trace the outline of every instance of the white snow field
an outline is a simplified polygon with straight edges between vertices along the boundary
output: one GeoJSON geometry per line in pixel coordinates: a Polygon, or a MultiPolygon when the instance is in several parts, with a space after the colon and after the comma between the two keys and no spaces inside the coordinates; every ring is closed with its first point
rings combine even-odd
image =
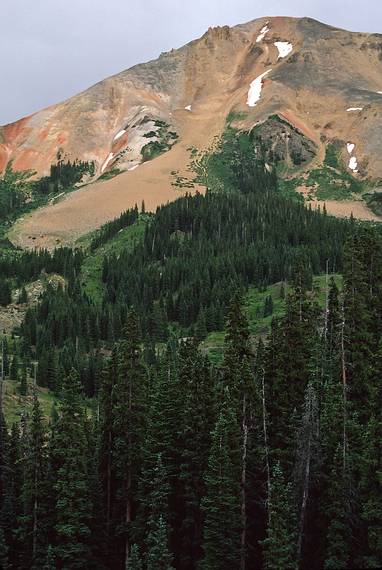
{"type": "Polygon", "coordinates": [[[263,83],[263,78],[273,70],[269,69],[255,79],[251,84],[248,92],[247,105],[250,107],[255,107],[259,100],[260,100],[263,83]]]}

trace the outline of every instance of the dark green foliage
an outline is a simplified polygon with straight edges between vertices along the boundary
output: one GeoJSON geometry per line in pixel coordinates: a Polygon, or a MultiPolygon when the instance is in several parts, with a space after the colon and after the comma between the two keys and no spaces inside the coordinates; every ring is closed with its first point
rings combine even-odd
{"type": "Polygon", "coordinates": [[[147,552],[145,557],[147,570],[172,570],[173,555],[170,552],[168,544],[168,526],[167,522],[168,514],[168,497],[170,489],[167,470],[163,466],[161,455],[159,454],[152,474],[153,478],[151,491],[148,503],[149,507],[148,534],[146,540],[147,552]]]}
{"type": "Polygon", "coordinates": [[[28,302],[28,295],[26,290],[24,286],[23,286],[19,295],[18,299],[18,303],[20,304],[24,304],[28,302]]]}
{"type": "Polygon", "coordinates": [[[6,306],[10,303],[12,299],[11,294],[11,289],[8,281],[1,278],[0,279],[0,305],[5,306],[6,306]]]}
{"type": "MultiPolygon", "coordinates": [[[[25,393],[26,373],[39,360],[37,382],[54,393],[60,403],[49,419],[43,418],[36,398],[17,397],[22,407],[21,421],[8,431],[0,408],[0,561],[15,570],[45,568],[115,570],[226,570],[354,568],[378,568],[382,564],[380,483],[381,479],[382,271],[382,244],[379,230],[330,217],[289,202],[280,193],[276,176],[267,172],[250,136],[230,129],[208,157],[196,158],[199,177],[206,175],[207,196],[186,196],[147,217],[145,236],[125,249],[114,249],[101,263],[105,294],[96,305],[84,294],[82,266],[85,253],[62,249],[50,253],[2,250],[0,261],[1,278],[17,288],[45,272],[61,272],[67,284],[56,289],[49,286],[37,305],[28,310],[24,323],[11,342],[4,339],[4,373],[22,381],[21,392],[25,393]],[[255,285],[265,301],[256,314],[271,314],[278,295],[267,297],[266,285],[281,280],[280,296],[286,297],[284,313],[276,307],[270,335],[259,340],[249,333],[257,328],[245,320],[240,293],[255,285]],[[227,331],[222,361],[213,365],[204,354],[209,331],[227,331]],[[313,275],[332,267],[343,272],[343,284],[327,277],[325,291],[316,288],[313,275]]],[[[100,231],[91,247],[96,253],[124,227],[137,221],[137,207],[100,231]]]]}
{"type": "Polygon", "coordinates": [[[8,570],[9,566],[8,565],[8,548],[5,539],[4,533],[2,528],[0,528],[0,568],[3,570],[8,570]]]}
{"type": "Polygon", "coordinates": [[[204,555],[199,568],[206,570],[216,569],[223,570],[235,567],[240,557],[241,548],[240,539],[241,525],[240,502],[238,498],[240,494],[240,485],[239,434],[235,417],[229,396],[227,394],[212,435],[211,449],[205,479],[206,495],[202,502],[205,519],[202,544],[204,555]]]}
{"type": "Polygon", "coordinates": [[[57,163],[51,165],[49,176],[45,176],[34,183],[35,191],[42,194],[47,194],[56,193],[74,186],[82,181],[83,177],[86,175],[93,176],[95,172],[95,166],[93,162],[89,162],[76,160],[72,162],[68,161],[65,162],[60,152],[57,155],[57,163]]]}
{"type": "Polygon", "coordinates": [[[90,251],[93,251],[105,243],[118,233],[120,230],[133,224],[138,220],[139,213],[137,207],[133,208],[135,209],[128,210],[120,215],[120,217],[106,224],[98,231],[96,235],[92,240],[90,244],[90,251]]]}
{"type": "Polygon", "coordinates": [[[297,568],[296,542],[297,540],[297,520],[294,512],[292,484],[286,483],[281,466],[278,462],[273,469],[270,486],[270,494],[268,498],[268,517],[267,536],[264,541],[265,559],[265,568],[272,570],[278,570],[293,569],[297,568]]]}
{"type": "Polygon", "coordinates": [[[263,316],[265,317],[269,316],[273,314],[273,301],[272,296],[268,296],[265,300],[263,312],[263,316]]]}
{"type": "Polygon", "coordinates": [[[57,545],[55,549],[60,566],[69,569],[84,569],[88,567],[90,554],[90,518],[91,508],[89,494],[87,466],[87,446],[85,426],[85,412],[81,401],[79,380],[77,375],[74,371],[70,376],[65,379],[62,403],[61,415],[57,423],[53,451],[57,467],[56,480],[54,488],[56,495],[56,521],[55,530],[57,538],[57,545]]]}

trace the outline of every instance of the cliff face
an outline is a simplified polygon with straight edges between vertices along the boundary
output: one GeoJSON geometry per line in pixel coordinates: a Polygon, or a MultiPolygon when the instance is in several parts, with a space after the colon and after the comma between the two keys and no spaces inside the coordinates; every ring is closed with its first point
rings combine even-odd
{"type": "MultiPolygon", "coordinates": [[[[155,206],[177,196],[171,185],[171,171],[186,172],[190,147],[204,148],[223,130],[228,115],[234,127],[246,128],[279,118],[285,130],[276,129],[275,151],[290,162],[296,152],[301,154],[303,164],[322,160],[327,142],[335,141],[346,167],[360,178],[382,179],[382,35],[347,32],[307,18],[299,19],[279,17],[259,19],[244,25],[209,29],[202,37],[181,48],[161,55],[157,60],[137,66],[105,80],[72,98],[0,129],[0,170],[12,159],[14,169],[34,169],[40,175],[47,174],[60,149],[67,158],[94,161],[96,168],[95,180],[103,173],[115,167],[129,172],[109,181],[92,185],[98,201],[106,190],[113,208],[97,203],[97,221],[89,218],[86,230],[117,214],[131,203],[133,196],[123,189],[134,184],[136,201],[144,199],[155,206]],[[137,169],[142,162],[142,147],[155,141],[165,143],[165,154],[137,169]],[[176,133],[176,137],[169,142],[168,133],[176,133]]],[[[78,206],[86,218],[87,198],[82,197],[78,206]]],[[[271,123],[262,129],[263,137],[272,132],[271,123]]]]}

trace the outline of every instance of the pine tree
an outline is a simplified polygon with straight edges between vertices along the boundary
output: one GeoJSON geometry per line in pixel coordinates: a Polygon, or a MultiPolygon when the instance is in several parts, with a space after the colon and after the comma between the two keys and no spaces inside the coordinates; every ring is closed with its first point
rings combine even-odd
{"type": "Polygon", "coordinates": [[[20,395],[25,396],[27,396],[28,392],[27,373],[26,365],[24,364],[22,367],[21,371],[20,380],[20,386],[19,391],[20,389],[20,395]]]}
{"type": "Polygon", "coordinates": [[[59,562],[64,568],[73,569],[87,568],[90,555],[89,543],[90,531],[89,527],[91,507],[88,495],[87,452],[87,445],[85,427],[85,414],[80,394],[81,390],[78,375],[74,370],[65,380],[62,398],[61,415],[55,427],[55,447],[54,451],[58,468],[55,486],[56,496],[56,511],[57,521],[55,529],[57,536],[57,546],[56,551],[59,562]]]}
{"type": "Polygon", "coordinates": [[[0,526],[0,568],[3,570],[7,570],[9,566],[8,565],[8,549],[5,538],[4,533],[2,528],[0,526]]]}
{"type": "Polygon", "coordinates": [[[152,474],[153,478],[152,490],[149,499],[149,515],[148,526],[149,530],[146,540],[146,566],[147,570],[173,570],[173,556],[169,549],[169,531],[167,521],[168,499],[170,488],[167,471],[162,462],[161,456],[159,453],[155,468],[152,474]]]}
{"type": "Polygon", "coordinates": [[[56,567],[54,552],[53,547],[49,544],[47,551],[45,562],[43,568],[43,570],[57,570],[57,565],[56,567]]]}
{"type": "Polygon", "coordinates": [[[175,534],[174,541],[178,543],[179,557],[176,561],[185,570],[195,568],[197,563],[201,556],[202,522],[202,513],[200,507],[201,499],[205,493],[204,476],[207,466],[211,440],[210,433],[214,425],[213,394],[213,378],[207,361],[199,352],[195,342],[190,340],[181,344],[179,351],[179,381],[184,393],[184,408],[179,429],[180,433],[179,442],[181,447],[180,484],[177,488],[176,495],[178,502],[183,504],[180,520],[175,523],[175,534]]]}
{"type": "Polygon", "coordinates": [[[28,302],[28,295],[26,290],[24,286],[23,286],[19,295],[18,299],[18,303],[20,304],[24,304],[28,302]]]}
{"type": "Polygon", "coordinates": [[[270,488],[270,494],[268,498],[268,519],[267,536],[263,543],[264,545],[265,568],[271,570],[278,570],[293,569],[297,568],[297,553],[296,549],[297,535],[297,522],[294,507],[292,486],[285,481],[281,467],[278,463],[273,467],[270,488]]]}
{"type": "Polygon", "coordinates": [[[143,564],[142,559],[140,555],[138,546],[134,543],[131,547],[131,550],[129,562],[129,570],[143,570],[143,564]]]}
{"type": "Polygon", "coordinates": [[[225,390],[229,390],[232,400],[233,410],[236,417],[236,425],[241,427],[240,446],[241,451],[240,466],[241,474],[240,478],[241,488],[241,542],[240,569],[244,570],[246,566],[248,543],[249,538],[247,517],[251,507],[249,499],[249,490],[253,484],[253,475],[256,469],[256,459],[255,444],[256,432],[254,419],[255,415],[255,409],[258,405],[258,396],[253,374],[253,358],[251,353],[249,327],[241,306],[242,298],[236,294],[231,304],[228,315],[227,330],[224,359],[222,365],[222,382],[225,390]]]}
{"type": "Polygon", "coordinates": [[[168,533],[167,526],[162,515],[161,514],[157,520],[152,522],[150,532],[147,539],[148,547],[146,558],[146,566],[147,570],[173,570],[174,568],[172,565],[173,557],[168,548],[168,533]]]}
{"type": "Polygon", "coordinates": [[[344,473],[343,458],[343,452],[340,445],[337,450],[333,462],[333,466],[330,475],[329,500],[326,513],[328,524],[328,528],[326,540],[326,554],[324,564],[325,569],[347,568],[350,556],[349,547],[351,540],[351,524],[350,520],[351,512],[349,492],[349,482],[346,470],[344,473]]]}
{"type": "Polygon", "coordinates": [[[119,544],[121,558],[127,563],[130,551],[131,529],[135,511],[134,497],[136,493],[142,463],[141,452],[145,419],[145,410],[147,391],[146,376],[142,361],[140,345],[140,337],[136,312],[130,312],[128,316],[125,331],[125,338],[120,345],[118,352],[118,368],[117,383],[113,391],[113,431],[115,435],[113,443],[113,465],[115,470],[116,484],[114,512],[117,536],[119,544]]]}
{"type": "Polygon", "coordinates": [[[202,507],[205,517],[202,546],[204,555],[200,565],[201,570],[228,570],[236,567],[241,558],[242,547],[241,542],[242,521],[240,493],[241,468],[240,463],[240,434],[232,400],[227,392],[224,399],[219,416],[212,434],[212,443],[205,480],[206,488],[206,494],[202,501],[202,507]]]}
{"type": "Polygon", "coordinates": [[[26,435],[26,451],[23,463],[23,480],[21,492],[22,512],[20,519],[20,528],[19,532],[23,542],[24,562],[25,566],[38,566],[42,559],[45,538],[44,505],[41,496],[44,491],[44,478],[46,466],[45,446],[46,438],[40,406],[36,393],[33,399],[32,415],[29,429],[26,435]]]}
{"type": "Polygon", "coordinates": [[[10,379],[16,382],[18,382],[19,378],[19,361],[17,353],[15,352],[13,356],[11,365],[10,370],[10,379]]]}

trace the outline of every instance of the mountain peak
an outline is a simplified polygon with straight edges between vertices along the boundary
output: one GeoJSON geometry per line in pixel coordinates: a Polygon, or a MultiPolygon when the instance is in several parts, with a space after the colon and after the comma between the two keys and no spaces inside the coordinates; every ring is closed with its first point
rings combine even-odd
{"type": "MultiPolygon", "coordinates": [[[[58,150],[69,160],[78,159],[95,163],[94,179],[113,169],[127,172],[126,184],[133,180],[143,192],[155,190],[156,204],[168,199],[173,192],[171,172],[178,171],[186,175],[190,148],[205,149],[225,128],[227,116],[236,117],[231,124],[242,129],[250,129],[276,116],[307,138],[301,144],[307,148],[315,147],[313,162],[322,162],[328,142],[336,144],[345,168],[359,178],[382,179],[382,35],[350,32],[338,29],[310,18],[280,17],[263,17],[231,28],[227,26],[210,28],[202,37],[182,47],[163,54],[156,60],[140,64],[102,81],[79,95],[0,129],[0,170],[12,160],[14,169],[34,169],[40,175],[48,174],[51,164],[55,162],[58,150]],[[354,144],[353,156],[349,157],[346,144],[354,144]],[[145,162],[145,168],[135,170],[145,162]]],[[[120,184],[116,179],[108,183],[112,189],[120,184]]],[[[123,199],[119,211],[130,202],[123,199]]]]}

